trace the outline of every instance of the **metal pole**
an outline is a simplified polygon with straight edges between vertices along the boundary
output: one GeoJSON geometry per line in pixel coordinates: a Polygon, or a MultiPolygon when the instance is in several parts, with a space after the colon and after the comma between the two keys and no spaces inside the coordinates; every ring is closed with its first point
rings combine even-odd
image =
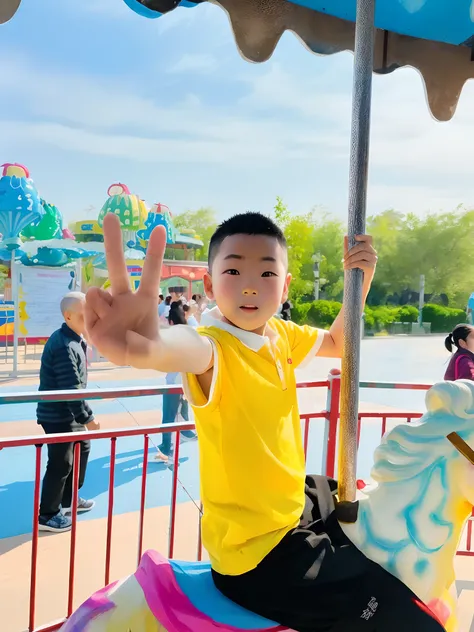
{"type": "Polygon", "coordinates": [[[424,275],[420,275],[419,298],[419,308],[418,323],[420,328],[422,328],[423,322],[424,294],[425,296],[425,277],[424,275]]]}
{"type": "Polygon", "coordinates": [[[320,274],[319,265],[320,267],[319,261],[315,261],[313,265],[314,283],[314,300],[317,301],[319,300],[320,288],[320,274]]]}
{"type": "Polygon", "coordinates": [[[11,255],[11,271],[12,293],[12,298],[14,302],[14,325],[13,348],[13,358],[12,377],[18,377],[18,347],[19,329],[20,325],[19,320],[19,276],[17,268],[15,264],[15,250],[12,250],[11,255]]]}
{"type": "MultiPolygon", "coordinates": [[[[371,94],[375,34],[374,23],[376,0],[357,0],[357,12],[355,34],[352,121],[349,184],[349,199],[348,226],[349,246],[353,246],[355,235],[365,234],[365,226],[370,128],[371,94]]],[[[358,423],[360,340],[360,321],[362,309],[362,292],[363,274],[361,270],[351,270],[346,275],[344,287],[344,322],[341,390],[341,408],[338,473],[339,497],[340,501],[355,501],[356,495],[357,433],[358,423]]]]}

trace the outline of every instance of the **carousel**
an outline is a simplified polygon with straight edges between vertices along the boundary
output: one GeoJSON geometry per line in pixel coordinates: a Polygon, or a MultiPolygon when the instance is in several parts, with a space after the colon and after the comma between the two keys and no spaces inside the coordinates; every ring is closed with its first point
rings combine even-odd
{"type": "MultiPolygon", "coordinates": [[[[474,386],[468,382],[436,384],[426,398],[427,411],[418,424],[398,426],[385,436],[374,454],[373,485],[359,493],[356,476],[359,397],[360,315],[362,306],[362,271],[352,269],[345,278],[344,303],[349,307],[345,312],[339,435],[338,490],[335,509],[344,532],[365,555],[403,583],[433,615],[438,630],[457,631],[453,561],[461,532],[472,511],[474,496],[474,386]]],[[[474,77],[473,50],[474,15],[471,0],[386,0],[220,0],[215,3],[228,13],[238,47],[244,58],[255,63],[268,60],[285,30],[294,31],[311,52],[324,55],[346,50],[354,50],[353,98],[348,213],[349,243],[365,231],[370,126],[372,72],[389,73],[407,64],[418,69],[425,84],[429,107],[434,118],[444,122],[452,118],[465,80],[474,77]]],[[[209,564],[171,561],[150,550],[143,556],[136,573],[96,592],[65,622],[64,632],[198,632],[252,630],[287,630],[226,601],[213,586],[209,564]]],[[[163,18],[171,11],[198,10],[205,0],[123,0],[131,10],[147,19],[163,18]]],[[[380,630],[372,626],[379,605],[374,597],[362,615],[361,630],[380,630]]],[[[21,0],[3,0],[0,17],[3,22],[13,18],[21,0]]],[[[415,630],[414,622],[407,620],[404,630],[415,630]]]]}

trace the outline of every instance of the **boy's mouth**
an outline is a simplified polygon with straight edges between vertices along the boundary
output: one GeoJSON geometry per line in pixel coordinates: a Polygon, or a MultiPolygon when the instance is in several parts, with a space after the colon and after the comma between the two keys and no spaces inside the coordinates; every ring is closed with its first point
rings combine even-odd
{"type": "Polygon", "coordinates": [[[240,310],[244,311],[245,312],[254,312],[258,310],[258,307],[253,305],[242,305],[241,307],[240,305],[240,310]]]}

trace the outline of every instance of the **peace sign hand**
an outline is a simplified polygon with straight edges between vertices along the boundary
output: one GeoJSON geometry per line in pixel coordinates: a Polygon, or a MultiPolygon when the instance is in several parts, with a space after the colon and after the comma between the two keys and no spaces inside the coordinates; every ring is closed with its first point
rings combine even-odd
{"type": "Polygon", "coordinates": [[[119,220],[112,212],[105,215],[103,227],[106,257],[111,287],[111,294],[98,288],[91,288],[87,293],[86,299],[85,320],[89,340],[105,358],[120,366],[129,364],[137,368],[155,368],[159,354],[160,340],[158,318],[158,300],[162,262],[166,245],[166,230],[162,227],[155,228],[150,237],[139,287],[135,293],[131,289],[123,251],[121,230],[119,220]]]}

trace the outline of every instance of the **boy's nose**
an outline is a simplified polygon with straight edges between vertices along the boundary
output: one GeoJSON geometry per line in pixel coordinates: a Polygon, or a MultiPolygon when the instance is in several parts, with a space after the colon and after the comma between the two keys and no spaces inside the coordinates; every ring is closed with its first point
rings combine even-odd
{"type": "Polygon", "coordinates": [[[244,295],[250,295],[255,296],[257,295],[257,291],[256,290],[248,289],[244,289],[243,292],[244,295]]]}

